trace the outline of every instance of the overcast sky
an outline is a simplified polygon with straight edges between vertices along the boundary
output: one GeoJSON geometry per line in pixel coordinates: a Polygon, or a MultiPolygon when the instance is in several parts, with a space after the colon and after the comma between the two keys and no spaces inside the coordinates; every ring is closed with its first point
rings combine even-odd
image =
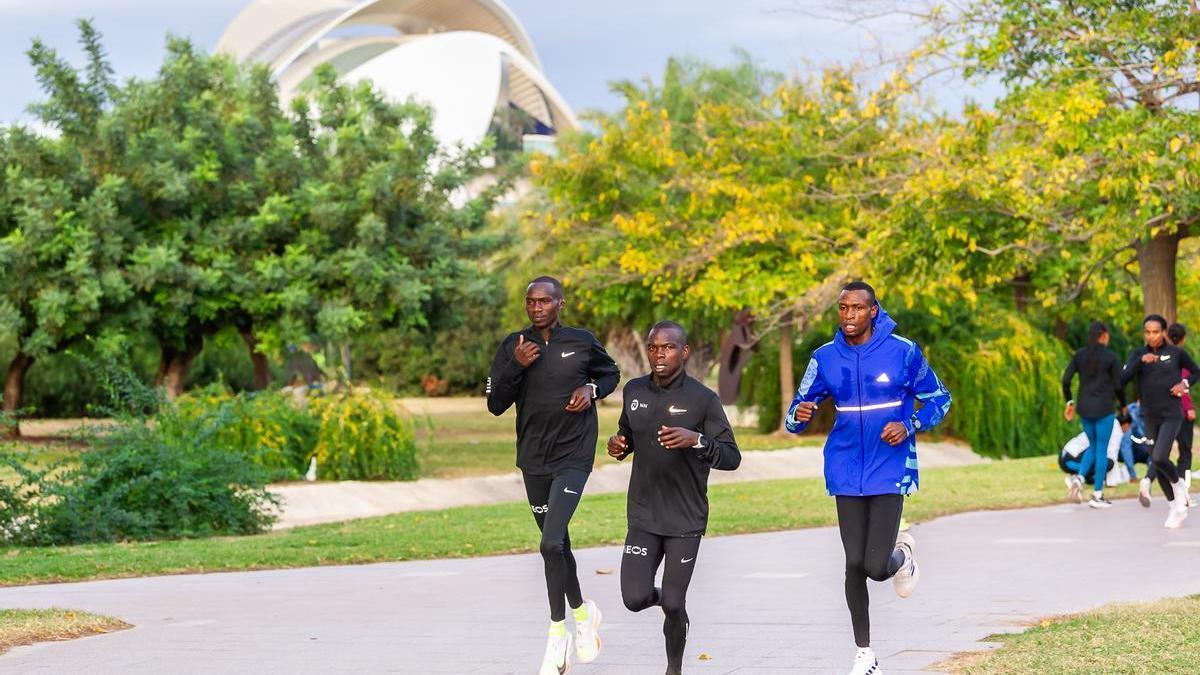
{"type": "MultiPolygon", "coordinates": [[[[810,13],[794,10],[821,7],[826,0],[606,0],[602,2],[573,0],[505,0],[532,38],[549,78],[576,111],[594,108],[613,110],[620,102],[609,90],[610,81],[659,76],[668,56],[691,55],[719,63],[731,61],[734,48],[742,47],[765,66],[787,72],[807,72],[828,63],[853,61],[873,54],[874,42],[860,29],[814,19],[810,13]]],[[[168,32],[190,37],[199,45],[211,50],[228,22],[249,0],[0,0],[0,81],[4,84],[0,107],[0,121],[28,121],[26,106],[41,96],[24,52],[36,36],[72,59],[79,60],[74,20],[83,17],[95,19],[119,78],[152,74],[162,58],[164,37],[168,32]]],[[[994,95],[995,87],[971,87],[955,82],[941,82],[931,93],[943,108],[957,110],[967,95],[985,101],[994,95]]],[[[898,50],[913,41],[913,32],[897,23],[877,30],[885,48],[898,50]]]]}

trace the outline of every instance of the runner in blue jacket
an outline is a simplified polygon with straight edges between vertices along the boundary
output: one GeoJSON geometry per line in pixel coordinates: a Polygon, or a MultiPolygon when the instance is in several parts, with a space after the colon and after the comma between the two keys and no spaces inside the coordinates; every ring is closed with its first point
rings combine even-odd
{"type": "Polygon", "coordinates": [[[898,532],[904,496],[915,492],[919,486],[915,432],[930,429],[942,420],[951,405],[951,397],[914,342],[894,333],[897,324],[878,303],[872,286],[857,280],[845,286],[838,298],[839,329],[833,340],[815,350],[785,421],[788,432],[803,432],[822,399],[833,398],[836,413],[835,422],[824,447],[824,471],[827,489],[836,499],[840,532],[846,556],[845,589],[858,651],[851,675],[875,674],[880,670],[870,643],[867,578],[882,582],[893,577],[896,591],[903,598],[911,594],[919,579],[913,536],[898,532]]]}

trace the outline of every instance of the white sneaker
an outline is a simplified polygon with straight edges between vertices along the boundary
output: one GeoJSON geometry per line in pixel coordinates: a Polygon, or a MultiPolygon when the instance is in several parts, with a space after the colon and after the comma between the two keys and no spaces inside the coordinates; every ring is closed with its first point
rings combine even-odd
{"type": "Polygon", "coordinates": [[[893,577],[894,589],[901,598],[908,598],[915,589],[920,579],[919,567],[915,558],[915,538],[906,531],[897,536],[896,548],[904,552],[905,556],[905,561],[902,566],[893,577]]]}
{"type": "Polygon", "coordinates": [[[1106,509],[1112,507],[1112,502],[1102,495],[1098,497],[1094,496],[1089,500],[1088,505],[1089,507],[1099,509],[1106,509]]]}
{"type": "Polygon", "coordinates": [[[1083,482],[1081,477],[1077,475],[1069,475],[1065,477],[1065,481],[1068,491],[1068,498],[1072,501],[1078,504],[1083,502],[1082,493],[1082,486],[1083,482]]]}
{"type": "Polygon", "coordinates": [[[1176,499],[1169,502],[1169,509],[1168,516],[1163,526],[1170,529],[1179,529],[1188,515],[1188,509],[1184,504],[1182,497],[1177,495],[1176,499]]]}
{"type": "Polygon", "coordinates": [[[584,604],[587,610],[587,619],[582,622],[575,621],[575,646],[577,658],[581,663],[590,663],[598,657],[602,644],[598,631],[601,621],[601,612],[592,600],[586,600],[584,604]]]}
{"type": "Polygon", "coordinates": [[[561,635],[549,635],[545,652],[539,673],[539,675],[564,675],[570,671],[571,664],[569,658],[572,640],[569,632],[565,632],[561,635]]]}
{"type": "Polygon", "coordinates": [[[872,648],[858,648],[850,675],[882,675],[882,671],[879,667],[877,659],[872,648]]]}
{"type": "Polygon", "coordinates": [[[1149,478],[1141,478],[1139,485],[1139,496],[1138,494],[1139,503],[1144,507],[1149,508],[1151,504],[1151,490],[1152,484],[1149,478]]]}

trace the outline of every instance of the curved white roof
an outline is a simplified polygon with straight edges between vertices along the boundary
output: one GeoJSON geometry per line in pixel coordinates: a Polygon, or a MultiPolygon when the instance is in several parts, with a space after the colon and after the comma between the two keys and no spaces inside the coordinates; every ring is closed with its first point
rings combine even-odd
{"type": "Polygon", "coordinates": [[[367,79],[396,100],[412,98],[433,106],[435,133],[443,143],[477,144],[486,134],[499,107],[513,105],[549,129],[576,129],[579,124],[567,104],[546,78],[532,42],[512,13],[500,0],[254,0],[236,16],[218,42],[217,50],[241,60],[268,64],[286,101],[295,96],[319,64],[330,63],[344,81],[367,79]]]}
{"type": "Polygon", "coordinates": [[[217,51],[231,54],[240,61],[249,60],[267,62],[276,72],[288,66],[301,53],[337,29],[350,26],[375,25],[392,27],[401,34],[424,34],[465,30],[491,34],[512,45],[541,70],[541,65],[531,40],[508,8],[497,0],[257,0],[246,7],[234,18],[218,42],[217,51]]]}

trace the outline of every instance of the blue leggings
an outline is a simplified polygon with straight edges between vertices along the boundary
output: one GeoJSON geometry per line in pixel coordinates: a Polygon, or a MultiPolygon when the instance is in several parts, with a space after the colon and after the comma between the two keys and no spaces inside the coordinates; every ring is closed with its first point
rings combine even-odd
{"type": "MultiPolygon", "coordinates": [[[[1091,418],[1081,417],[1081,422],[1084,432],[1088,439],[1094,470],[1093,482],[1095,491],[1102,491],[1106,475],[1107,459],[1107,451],[1115,420],[1115,414],[1110,414],[1100,418],[1091,418]]],[[[1078,473],[1085,474],[1087,467],[1083,465],[1078,473]]]]}

